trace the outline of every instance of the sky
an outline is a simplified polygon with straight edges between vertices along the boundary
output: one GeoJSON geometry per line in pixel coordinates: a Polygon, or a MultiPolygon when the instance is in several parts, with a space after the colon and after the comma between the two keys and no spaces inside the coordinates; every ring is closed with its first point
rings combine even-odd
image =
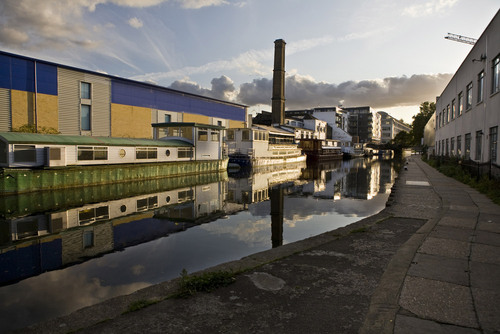
{"type": "Polygon", "coordinates": [[[424,101],[435,101],[473,46],[444,39],[448,32],[478,39],[500,7],[498,0],[204,0],[1,0],[0,5],[0,50],[139,81],[144,81],[171,88],[247,105],[251,113],[271,109],[274,40],[285,39],[285,97],[287,110],[334,106],[371,106],[374,111],[386,111],[394,117],[410,123],[424,101]]]}

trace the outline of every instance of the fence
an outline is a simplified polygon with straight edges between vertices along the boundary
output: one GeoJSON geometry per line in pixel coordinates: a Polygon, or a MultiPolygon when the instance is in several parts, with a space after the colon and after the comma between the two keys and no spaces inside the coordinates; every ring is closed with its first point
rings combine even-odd
{"type": "Polygon", "coordinates": [[[460,166],[463,170],[467,172],[478,180],[484,176],[486,176],[490,179],[500,179],[500,166],[497,165],[491,162],[481,163],[471,160],[459,160],[456,158],[439,156],[441,157],[434,157],[438,165],[444,164],[448,164],[460,166]]]}

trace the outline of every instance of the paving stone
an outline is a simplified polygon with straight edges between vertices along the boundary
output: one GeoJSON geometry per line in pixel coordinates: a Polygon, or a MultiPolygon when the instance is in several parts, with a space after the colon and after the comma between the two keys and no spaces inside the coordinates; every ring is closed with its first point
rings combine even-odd
{"type": "Polygon", "coordinates": [[[500,265],[500,247],[486,245],[480,244],[473,244],[472,249],[471,260],[480,262],[497,264],[500,265]]]}
{"type": "Polygon", "coordinates": [[[473,288],[479,288],[489,290],[498,290],[500,283],[500,266],[497,264],[478,262],[471,261],[470,266],[470,283],[473,288]]]}
{"type": "Polygon", "coordinates": [[[494,333],[500,333],[500,302],[499,304],[500,297],[500,293],[497,288],[496,291],[489,290],[477,288],[473,288],[472,292],[474,299],[476,310],[481,328],[487,333],[489,332],[494,333]]]}
{"type": "Polygon", "coordinates": [[[394,334],[427,334],[431,333],[450,334],[479,334],[481,333],[478,329],[467,328],[444,324],[428,320],[421,319],[413,317],[401,315],[397,315],[395,322],[394,334]]]}
{"type": "Polygon", "coordinates": [[[400,306],[416,315],[418,317],[429,319],[444,323],[467,327],[478,328],[472,299],[469,288],[460,285],[417,277],[407,276],[404,283],[400,298],[400,306]]]}
{"type": "Polygon", "coordinates": [[[408,275],[442,281],[448,282],[465,286],[469,285],[468,266],[468,261],[465,259],[458,259],[434,255],[421,254],[417,254],[408,271],[408,275]]]}
{"type": "Polygon", "coordinates": [[[452,258],[467,258],[469,255],[469,243],[467,242],[460,241],[448,239],[428,237],[424,242],[420,248],[418,252],[421,253],[437,255],[446,256],[452,258]]]}

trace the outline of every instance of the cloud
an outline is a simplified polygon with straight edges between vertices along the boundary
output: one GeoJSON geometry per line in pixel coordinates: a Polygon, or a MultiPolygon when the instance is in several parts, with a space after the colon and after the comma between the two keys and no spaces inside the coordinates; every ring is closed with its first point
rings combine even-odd
{"type": "Polygon", "coordinates": [[[235,100],[236,90],[234,84],[232,80],[226,76],[221,76],[221,77],[212,79],[211,84],[211,89],[202,88],[200,85],[187,79],[182,80],[178,80],[171,84],[169,88],[190,93],[209,97],[222,100],[235,100]]]}
{"type": "MultiPolygon", "coordinates": [[[[1,0],[0,5],[0,45],[13,48],[32,49],[60,49],[76,47],[95,48],[100,45],[100,40],[92,40],[99,37],[91,33],[92,27],[86,20],[85,14],[94,12],[99,9],[99,5],[110,4],[123,7],[144,8],[156,6],[162,3],[173,2],[185,9],[198,9],[210,6],[218,6],[230,4],[224,0],[91,0],[53,0],[49,1],[31,0],[1,0]]],[[[142,27],[142,22],[136,18],[132,18],[127,22],[136,29],[142,27]]],[[[234,5],[241,5],[240,2],[234,5]]]]}
{"type": "MultiPolygon", "coordinates": [[[[295,109],[310,108],[320,106],[335,106],[341,104],[347,106],[368,105],[374,108],[384,108],[396,106],[402,106],[419,105],[422,101],[433,100],[442,91],[451,78],[452,74],[425,74],[397,77],[390,77],[379,80],[347,81],[339,84],[334,84],[323,82],[316,82],[313,78],[296,74],[285,78],[285,93],[287,109],[295,109]]],[[[272,79],[262,78],[241,85],[236,101],[247,105],[264,104],[270,104],[272,93],[272,79]]]]}
{"type": "Polygon", "coordinates": [[[415,5],[408,7],[404,8],[403,15],[409,16],[415,18],[427,16],[439,13],[445,10],[454,6],[459,0],[433,0],[422,4],[415,5]]]}
{"type": "Polygon", "coordinates": [[[143,26],[143,22],[136,17],[132,17],[134,18],[129,19],[127,23],[132,27],[138,29],[142,27],[143,26]]]}

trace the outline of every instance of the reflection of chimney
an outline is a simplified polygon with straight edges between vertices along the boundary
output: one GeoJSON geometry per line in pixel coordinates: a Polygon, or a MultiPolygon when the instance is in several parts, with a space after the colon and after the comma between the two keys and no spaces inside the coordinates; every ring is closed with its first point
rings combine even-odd
{"type": "Polygon", "coordinates": [[[270,188],[271,216],[271,230],[272,248],[278,247],[283,245],[283,223],[284,215],[283,217],[284,198],[284,194],[283,190],[280,186],[277,186],[270,188]]]}
{"type": "Polygon", "coordinates": [[[285,80],[285,42],[283,39],[279,39],[274,42],[275,44],[275,57],[274,61],[273,82],[272,109],[272,124],[284,124],[285,96],[285,86],[284,88],[285,80]]]}

